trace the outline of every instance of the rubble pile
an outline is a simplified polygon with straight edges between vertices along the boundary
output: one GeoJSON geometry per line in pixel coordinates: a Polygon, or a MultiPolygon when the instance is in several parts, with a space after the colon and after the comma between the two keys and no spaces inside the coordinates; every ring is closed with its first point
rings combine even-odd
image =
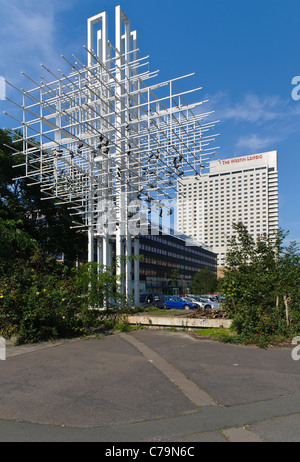
{"type": "Polygon", "coordinates": [[[187,315],[184,317],[193,318],[199,318],[220,319],[229,319],[230,317],[226,310],[221,308],[220,309],[202,308],[198,308],[187,315]]]}

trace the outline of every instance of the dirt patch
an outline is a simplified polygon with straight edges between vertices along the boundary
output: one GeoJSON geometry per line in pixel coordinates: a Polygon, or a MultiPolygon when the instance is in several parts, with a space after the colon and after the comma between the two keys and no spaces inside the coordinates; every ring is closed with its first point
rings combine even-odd
{"type": "Polygon", "coordinates": [[[220,319],[230,319],[230,317],[226,310],[222,309],[212,309],[207,308],[207,309],[203,308],[199,308],[188,314],[183,315],[188,318],[199,318],[220,319]]]}

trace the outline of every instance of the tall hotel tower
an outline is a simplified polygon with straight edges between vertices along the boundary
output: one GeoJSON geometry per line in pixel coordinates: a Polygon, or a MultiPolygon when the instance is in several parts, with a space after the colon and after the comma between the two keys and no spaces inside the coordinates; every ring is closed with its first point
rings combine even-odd
{"type": "Polygon", "coordinates": [[[211,247],[213,252],[218,255],[218,268],[223,267],[225,263],[227,238],[232,235],[232,223],[243,222],[253,237],[265,233],[271,236],[278,230],[278,182],[277,151],[264,153],[210,162],[209,173],[196,177],[192,176],[183,177],[178,183],[177,230],[211,247]]]}

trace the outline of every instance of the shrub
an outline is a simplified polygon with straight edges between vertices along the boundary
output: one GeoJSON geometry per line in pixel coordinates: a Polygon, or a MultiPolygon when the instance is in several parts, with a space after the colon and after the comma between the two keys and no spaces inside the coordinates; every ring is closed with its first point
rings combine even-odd
{"type": "Polygon", "coordinates": [[[98,307],[105,301],[107,297],[116,296],[115,287],[115,278],[110,274],[97,272],[95,266],[87,265],[77,270],[71,270],[59,264],[53,262],[41,269],[40,260],[36,261],[30,260],[27,265],[15,265],[6,275],[2,275],[0,286],[0,335],[7,337],[17,336],[19,343],[35,342],[58,338],[65,338],[80,334],[92,327],[98,327],[103,320],[94,306],[98,307]]]}

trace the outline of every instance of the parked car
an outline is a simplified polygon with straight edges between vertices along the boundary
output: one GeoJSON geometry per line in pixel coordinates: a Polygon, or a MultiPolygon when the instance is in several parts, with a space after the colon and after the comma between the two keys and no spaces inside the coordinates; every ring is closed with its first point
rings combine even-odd
{"type": "Polygon", "coordinates": [[[186,297],[184,298],[189,298],[195,300],[199,302],[200,300],[201,295],[200,297],[200,295],[190,294],[186,294],[184,295],[179,295],[181,298],[186,297]]]}
{"type": "Polygon", "coordinates": [[[187,297],[182,297],[183,300],[188,300],[197,305],[197,308],[204,308],[204,303],[200,301],[200,299],[194,296],[185,296],[187,297]]]}
{"type": "Polygon", "coordinates": [[[165,302],[163,293],[159,292],[146,292],[140,294],[139,306],[145,308],[148,306],[154,306],[161,309],[165,309],[167,308],[165,302]]]}
{"type": "Polygon", "coordinates": [[[204,307],[203,305],[203,301],[201,301],[201,297],[198,295],[189,295],[191,294],[184,296],[187,297],[191,299],[193,301],[199,303],[202,308],[204,307]]]}
{"type": "Polygon", "coordinates": [[[218,303],[219,301],[219,295],[208,295],[204,294],[206,295],[202,295],[203,298],[208,299],[213,302],[214,302],[218,303]]]}
{"type": "Polygon", "coordinates": [[[198,306],[193,302],[188,299],[183,297],[183,298],[176,296],[169,296],[165,297],[165,304],[168,310],[169,309],[196,309],[198,306]]]}
{"type": "Polygon", "coordinates": [[[210,300],[209,298],[201,297],[200,296],[200,300],[203,304],[205,309],[220,309],[221,307],[220,303],[215,302],[210,300]]]}

